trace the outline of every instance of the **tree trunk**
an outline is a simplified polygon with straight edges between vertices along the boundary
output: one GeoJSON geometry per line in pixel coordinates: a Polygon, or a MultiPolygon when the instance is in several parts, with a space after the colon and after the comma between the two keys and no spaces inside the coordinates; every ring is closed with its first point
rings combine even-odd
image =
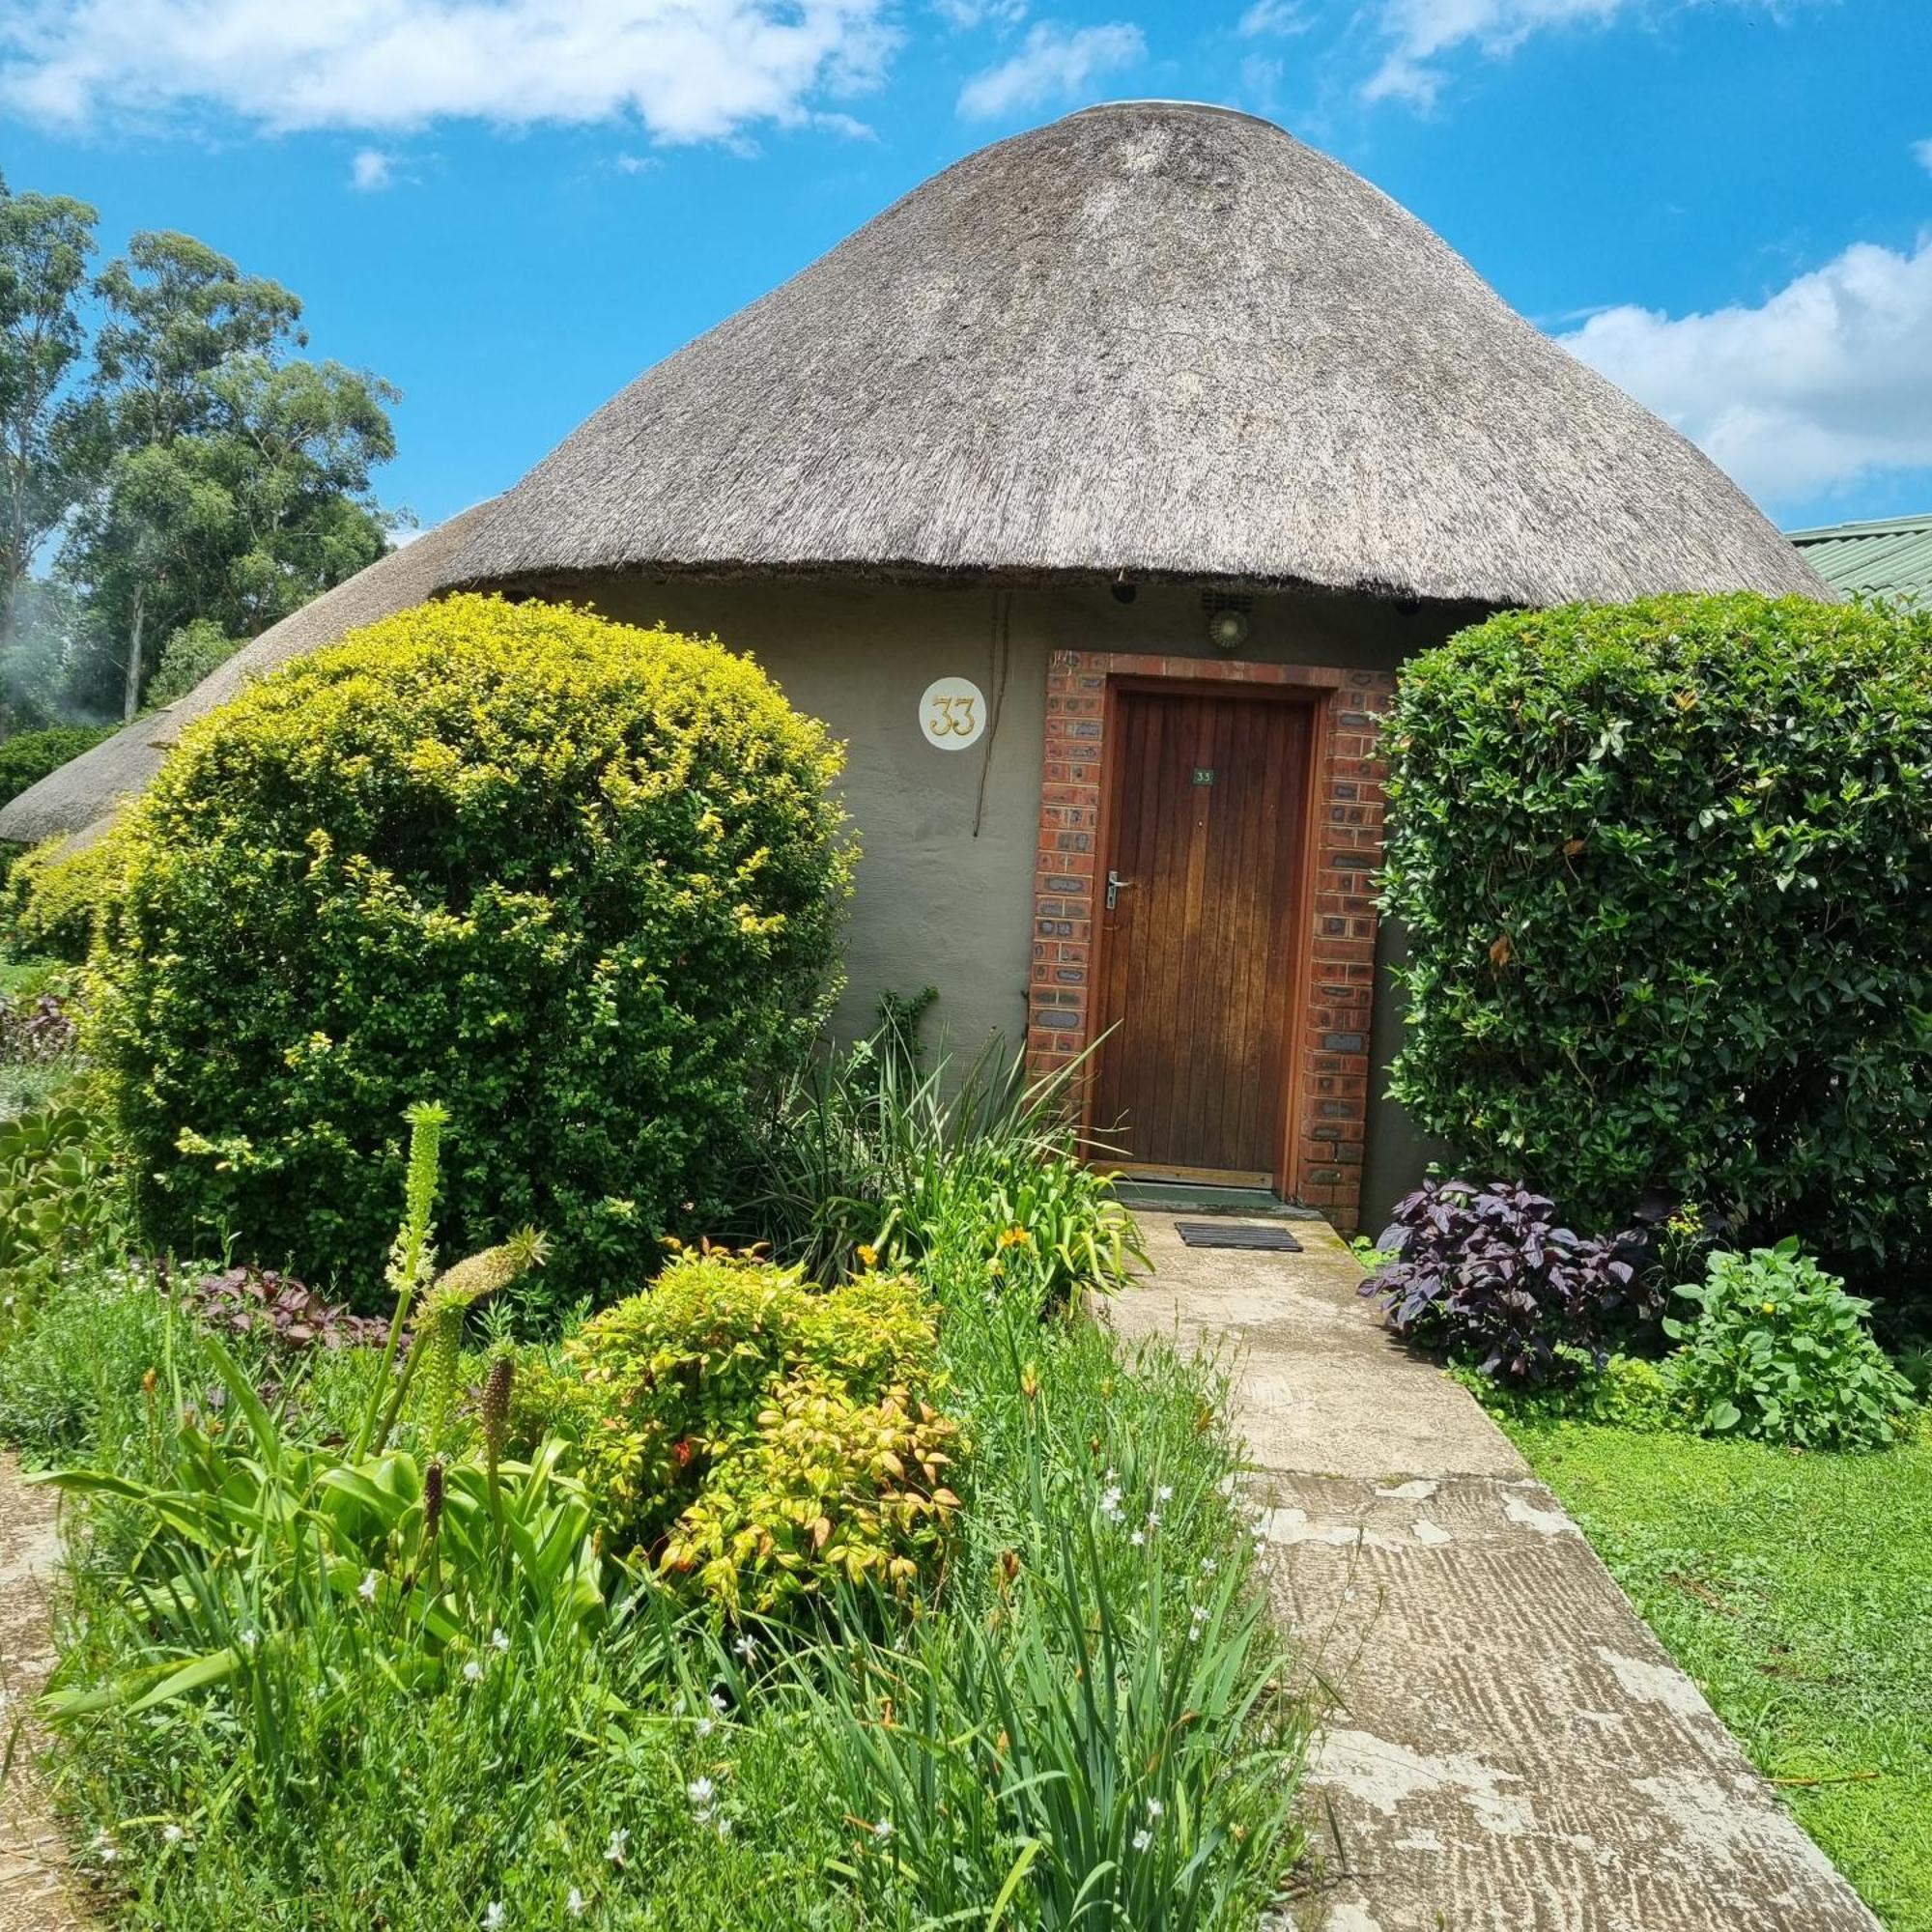
{"type": "Polygon", "coordinates": [[[137,714],[140,696],[144,618],[144,593],[138,588],[134,597],[124,690],[124,722],[131,722],[137,714]]]}

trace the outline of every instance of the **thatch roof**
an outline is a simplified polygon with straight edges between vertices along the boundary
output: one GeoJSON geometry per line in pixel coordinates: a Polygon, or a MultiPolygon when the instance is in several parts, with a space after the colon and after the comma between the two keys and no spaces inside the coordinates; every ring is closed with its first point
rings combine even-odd
{"type": "Polygon", "coordinates": [[[347,632],[419,603],[436,591],[453,555],[479,527],[494,505],[488,501],[461,513],[383,557],[262,633],[178,702],[137,720],[0,807],[0,839],[33,842],[90,827],[149,784],[185,725],[236,696],[249,679],[334,642],[347,632]]]}
{"type": "Polygon", "coordinates": [[[511,491],[451,567],[450,581],[513,582],[587,570],[720,573],[829,570],[1025,581],[1118,575],[1369,589],[1404,596],[1532,606],[1685,588],[1830,593],[1744,496],[1693,446],[1516,314],[1439,238],[1350,170],[1263,120],[1193,103],[1135,102],[1094,108],[971,155],[905,197],[796,277],[639,377],[511,491]]]}

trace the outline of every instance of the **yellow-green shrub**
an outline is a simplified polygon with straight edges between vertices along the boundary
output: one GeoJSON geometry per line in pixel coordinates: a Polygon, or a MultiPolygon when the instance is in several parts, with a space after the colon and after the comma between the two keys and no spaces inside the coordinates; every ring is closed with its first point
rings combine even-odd
{"type": "Polygon", "coordinates": [[[957,1428],[931,1405],[937,1317],[922,1287],[904,1275],[867,1274],[826,1292],[765,1261],[712,1252],[676,1258],[652,1288],[595,1317],[566,1346],[561,1373],[526,1379],[523,1426],[569,1435],[614,1547],[642,1552],[668,1582],[730,1609],[771,1613],[842,1577],[907,1593],[941,1562],[957,1499],[948,1484],[960,1448],[957,1428]]]}
{"type": "Polygon", "coordinates": [[[86,958],[98,927],[116,902],[125,879],[125,848],[118,828],[76,848],[67,837],[50,839],[22,854],[9,871],[0,902],[0,924],[11,947],[21,956],[57,958],[75,963],[86,958]]]}
{"type": "Polygon", "coordinates": [[[763,1084],[810,1041],[823,1011],[851,854],[828,789],[841,757],[821,725],[794,712],[757,666],[714,644],[615,624],[573,609],[462,595],[393,616],[261,682],[189,730],[127,825],[128,877],[93,1044],[114,1079],[122,1123],[150,1180],[141,1208],[150,1239],[183,1245],[232,1231],[243,1250],[355,1291],[379,1283],[404,1157],[395,1122],[426,1092],[449,1105],[442,1234],[457,1253],[491,1245],[520,1224],[541,1225],[555,1243],[550,1278],[564,1294],[632,1279],[667,1226],[717,1206],[763,1084]]]}

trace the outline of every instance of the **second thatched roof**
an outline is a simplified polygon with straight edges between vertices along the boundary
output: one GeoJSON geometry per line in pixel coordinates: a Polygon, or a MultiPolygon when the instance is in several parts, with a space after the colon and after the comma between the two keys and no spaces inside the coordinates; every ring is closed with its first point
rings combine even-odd
{"type": "Polygon", "coordinates": [[[454,555],[486,519],[493,504],[487,501],[449,519],[412,542],[386,554],[259,635],[176,703],[142,717],[48,775],[0,808],[0,839],[33,842],[92,828],[150,783],[185,724],[229,701],[251,679],[332,643],[348,632],[420,603],[436,590],[454,555]]]}
{"type": "Polygon", "coordinates": [[[802,273],[639,378],[521,482],[450,566],[451,582],[506,582],[610,569],[705,573],[832,570],[1007,581],[1127,576],[1368,589],[1402,596],[1531,606],[1684,589],[1830,594],[1786,542],[1695,447],[1512,311],[1451,248],[1367,182],[1266,122],[1200,104],[1136,101],[1088,110],[972,155],[904,198],[802,273]]]}

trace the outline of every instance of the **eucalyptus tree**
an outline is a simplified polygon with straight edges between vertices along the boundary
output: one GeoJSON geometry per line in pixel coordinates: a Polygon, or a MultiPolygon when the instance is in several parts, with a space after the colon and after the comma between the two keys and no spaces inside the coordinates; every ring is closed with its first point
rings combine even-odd
{"type": "Polygon", "coordinates": [[[0,689],[11,696],[22,682],[14,659],[22,640],[26,579],[37,556],[71,509],[79,485],[70,439],[71,382],[86,351],[84,305],[98,216],[94,208],[72,197],[11,191],[0,178],[0,689]]]}
{"type": "Polygon", "coordinates": [[[194,238],[173,233],[139,233],[94,285],[103,310],[91,392],[76,413],[73,444],[91,484],[73,518],[61,568],[85,594],[101,657],[91,696],[104,702],[106,675],[115,679],[122,715],[134,716],[147,671],[173,632],[197,620],[237,638],[251,636],[383,554],[385,523],[370,495],[370,469],[395,452],[387,407],[398,395],[385,382],[332,361],[311,362],[290,355],[307,346],[298,298],[272,280],[242,274],[233,261],[194,238]]]}

